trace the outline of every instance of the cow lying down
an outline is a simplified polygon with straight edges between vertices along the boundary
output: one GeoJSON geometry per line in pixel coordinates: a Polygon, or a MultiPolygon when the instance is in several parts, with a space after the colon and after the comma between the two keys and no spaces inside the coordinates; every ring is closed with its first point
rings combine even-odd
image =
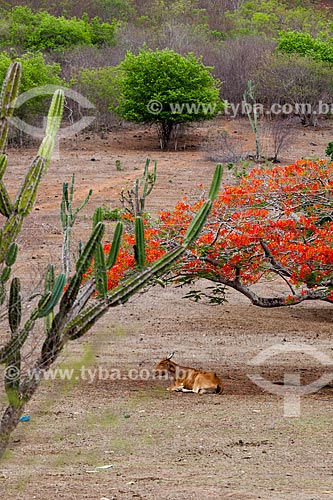
{"type": "Polygon", "coordinates": [[[161,360],[155,367],[155,372],[161,375],[168,375],[172,377],[175,383],[166,389],[170,391],[188,392],[201,393],[215,393],[220,394],[223,389],[221,379],[214,373],[195,369],[178,365],[171,360],[174,354],[172,352],[168,357],[161,360]]]}

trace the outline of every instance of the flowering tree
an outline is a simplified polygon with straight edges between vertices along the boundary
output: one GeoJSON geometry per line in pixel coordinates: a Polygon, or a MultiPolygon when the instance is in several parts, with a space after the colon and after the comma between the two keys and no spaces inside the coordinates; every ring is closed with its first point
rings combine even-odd
{"type": "MultiPolygon", "coordinates": [[[[254,305],[265,307],[276,307],[297,304],[306,300],[321,300],[333,303],[333,164],[322,161],[314,162],[301,160],[291,165],[272,168],[255,168],[235,186],[225,186],[216,201],[205,228],[193,247],[173,271],[170,279],[179,283],[191,283],[200,278],[206,278],[215,284],[217,292],[226,287],[231,287],[248,297],[254,305]],[[278,297],[260,297],[251,286],[262,280],[270,281],[278,276],[285,284],[285,291],[278,297]]],[[[162,255],[168,248],[181,241],[193,215],[201,206],[202,202],[191,205],[185,199],[178,203],[174,211],[161,213],[158,220],[146,229],[147,259],[162,255]]],[[[130,249],[133,243],[130,236],[126,236],[127,242],[121,249],[121,257],[109,277],[109,286],[115,286],[128,268],[135,265],[130,249]]]]}

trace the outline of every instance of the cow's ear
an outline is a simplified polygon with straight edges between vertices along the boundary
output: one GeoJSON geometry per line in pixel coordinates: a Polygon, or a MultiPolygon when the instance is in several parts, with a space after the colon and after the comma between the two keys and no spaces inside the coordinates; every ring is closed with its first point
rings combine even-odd
{"type": "Polygon", "coordinates": [[[175,351],[171,353],[167,356],[167,360],[170,360],[173,356],[175,353],[175,351]]]}

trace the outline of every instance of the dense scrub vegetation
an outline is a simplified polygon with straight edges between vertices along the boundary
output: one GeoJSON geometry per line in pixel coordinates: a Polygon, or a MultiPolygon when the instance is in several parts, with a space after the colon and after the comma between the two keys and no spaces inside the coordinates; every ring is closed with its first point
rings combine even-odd
{"type": "MultiPolygon", "coordinates": [[[[331,102],[333,93],[333,13],[320,7],[319,2],[311,1],[245,0],[131,0],[61,1],[30,0],[23,3],[10,0],[0,3],[0,78],[2,80],[6,61],[16,56],[34,66],[38,81],[27,82],[27,87],[48,83],[54,83],[56,79],[82,93],[96,105],[99,119],[94,123],[108,127],[117,122],[113,111],[121,99],[121,85],[117,80],[119,73],[118,66],[129,52],[136,56],[143,48],[151,51],[169,49],[183,56],[192,53],[195,58],[202,57],[203,65],[213,67],[213,77],[221,81],[220,98],[231,103],[241,103],[247,83],[251,79],[256,93],[256,100],[264,105],[268,111],[274,103],[285,104],[331,102]]],[[[310,111],[310,116],[300,115],[302,123],[316,123],[310,111]]],[[[242,112],[240,107],[231,109],[233,114],[242,112]]],[[[24,69],[23,74],[28,75],[30,70],[24,69]]]]}

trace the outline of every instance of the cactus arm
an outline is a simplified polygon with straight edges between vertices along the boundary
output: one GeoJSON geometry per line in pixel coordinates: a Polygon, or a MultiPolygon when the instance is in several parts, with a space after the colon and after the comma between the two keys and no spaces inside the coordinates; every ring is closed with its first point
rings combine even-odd
{"type": "Polygon", "coordinates": [[[201,221],[205,221],[211,209],[212,205],[212,201],[208,199],[202,206],[198,212],[196,218],[191,223],[185,235],[184,242],[185,246],[189,244],[197,238],[201,230],[201,228],[199,222],[201,221]]]}
{"type": "MultiPolygon", "coordinates": [[[[51,157],[57,131],[56,126],[60,123],[64,100],[64,95],[62,91],[56,91],[53,97],[48,119],[47,129],[49,134],[44,140],[40,148],[39,153],[33,162],[14,203],[13,209],[3,229],[3,233],[2,244],[0,250],[0,262],[2,262],[11,243],[15,241],[21,229],[23,220],[31,211],[34,202],[36,197],[37,189],[43,173],[46,169],[51,157]]],[[[1,110],[5,109],[7,113],[11,112],[10,104],[4,107],[5,98],[3,98],[1,110]]],[[[14,84],[12,92],[16,91],[16,87],[14,84]]]]}
{"type": "Polygon", "coordinates": [[[68,196],[68,183],[63,183],[63,193],[60,208],[60,217],[64,235],[62,247],[62,261],[63,271],[68,278],[71,270],[71,239],[72,231],[77,215],[85,206],[88,202],[93,191],[90,189],[88,194],[82,204],[78,207],[73,214],[73,204],[75,180],[75,177],[73,173],[70,190],[70,194],[68,196]]]}
{"type": "Polygon", "coordinates": [[[15,104],[18,94],[22,71],[21,64],[17,62],[11,64],[3,84],[0,99],[0,213],[8,218],[13,210],[13,206],[7,191],[2,181],[7,165],[7,157],[4,153],[6,148],[8,132],[8,127],[9,119],[12,117],[15,104]]]}
{"type": "Polygon", "coordinates": [[[8,267],[11,267],[15,262],[17,257],[18,251],[18,246],[16,242],[13,242],[9,247],[8,251],[5,258],[5,262],[8,267]]]}
{"type": "Polygon", "coordinates": [[[8,160],[7,155],[3,154],[0,154],[0,179],[1,181],[3,177],[7,167],[8,160]]]}
{"type": "Polygon", "coordinates": [[[14,278],[11,283],[10,292],[8,311],[8,318],[9,324],[12,334],[16,334],[19,328],[21,322],[22,312],[22,308],[21,289],[20,282],[19,278],[14,278]]]}
{"type": "Polygon", "coordinates": [[[32,163],[29,171],[25,178],[22,186],[18,194],[14,204],[14,208],[17,213],[25,217],[31,212],[34,203],[36,198],[38,185],[39,185],[43,171],[45,167],[46,163],[45,159],[42,157],[37,157],[32,163]]]}
{"type": "Polygon", "coordinates": [[[90,238],[86,244],[76,264],[76,272],[81,275],[86,272],[90,264],[91,258],[97,242],[100,242],[104,234],[105,228],[104,224],[100,221],[95,227],[92,233],[90,238]]]}
{"type": "Polygon", "coordinates": [[[50,295],[47,301],[39,308],[39,312],[38,317],[44,317],[50,314],[55,306],[58,302],[63,292],[64,287],[66,283],[66,275],[62,273],[57,278],[55,282],[52,290],[46,293],[50,295]]]}
{"type": "Polygon", "coordinates": [[[12,117],[16,101],[18,94],[22,71],[21,63],[13,62],[10,66],[2,86],[2,90],[0,100],[0,153],[4,153],[6,148],[8,132],[9,120],[12,117]]]}
{"type": "Polygon", "coordinates": [[[156,181],[157,162],[155,161],[154,160],[154,165],[153,172],[149,173],[148,167],[149,169],[150,160],[148,159],[146,163],[144,174],[145,181],[143,193],[143,197],[144,199],[149,195],[150,195],[155,185],[156,181]]]}
{"type": "Polygon", "coordinates": [[[59,129],[62,117],[64,105],[64,92],[59,89],[54,93],[49,110],[47,120],[46,130],[46,134],[38,151],[37,156],[40,156],[46,159],[45,167],[44,171],[46,172],[48,168],[52,155],[55,143],[56,135],[59,129]]]}
{"type": "Polygon", "coordinates": [[[93,227],[95,227],[98,223],[102,223],[103,221],[103,209],[100,207],[98,207],[95,211],[93,215],[93,227]]]}
{"type": "Polygon", "coordinates": [[[123,224],[122,222],[118,222],[116,226],[110,251],[106,262],[107,270],[111,269],[115,263],[118,256],[121,242],[121,238],[123,231],[123,224]]]}
{"type": "Polygon", "coordinates": [[[105,227],[103,223],[99,222],[95,227],[76,264],[76,272],[70,281],[68,287],[63,296],[60,303],[60,310],[55,319],[59,323],[70,310],[78,294],[83,274],[87,271],[94,253],[97,243],[101,241],[105,230],[105,227]]]}
{"type": "Polygon", "coordinates": [[[141,217],[137,217],[135,221],[135,256],[136,264],[138,269],[142,269],[144,267],[146,258],[145,249],[144,228],[143,221],[141,217]]]}
{"type": "MultiPolygon", "coordinates": [[[[54,287],[55,283],[55,274],[54,267],[51,263],[48,267],[45,278],[45,285],[44,289],[45,293],[49,292],[50,290],[51,292],[54,287]]],[[[47,335],[50,333],[52,327],[54,316],[54,314],[53,309],[50,313],[45,316],[45,331],[47,335]]]]}
{"type": "Polygon", "coordinates": [[[102,297],[106,297],[107,293],[108,285],[107,270],[104,253],[103,246],[100,242],[97,242],[94,254],[94,270],[96,287],[98,294],[102,297]]]}
{"type": "Polygon", "coordinates": [[[13,210],[13,206],[10,198],[5,186],[3,182],[0,177],[0,213],[4,216],[8,218],[12,212],[13,210]]]}
{"type": "Polygon", "coordinates": [[[3,228],[2,235],[2,240],[0,250],[0,263],[4,261],[7,252],[9,247],[13,241],[15,241],[20,231],[22,226],[23,221],[23,217],[13,211],[11,215],[8,219],[6,223],[3,228]]]}
{"type": "Polygon", "coordinates": [[[222,178],[223,172],[223,166],[220,164],[218,164],[215,169],[215,170],[209,193],[209,198],[212,202],[216,199],[220,186],[222,178]]]}
{"type": "MultiPolygon", "coordinates": [[[[5,264],[1,272],[0,277],[0,305],[3,305],[6,297],[6,290],[5,283],[9,280],[11,273],[11,269],[16,260],[18,250],[18,246],[15,242],[10,244],[7,252],[5,253],[3,250],[2,240],[3,240],[2,236],[2,232],[0,232],[0,246],[2,254],[2,260],[5,264]]],[[[11,285],[15,286],[16,282],[14,278],[14,284],[12,283],[11,285]]],[[[10,303],[9,306],[10,309],[10,303]]]]}
{"type": "Polygon", "coordinates": [[[75,219],[77,215],[81,210],[83,210],[86,205],[90,199],[91,196],[93,191],[91,188],[88,193],[88,194],[85,199],[82,203],[76,210],[74,214],[75,219]]]}

